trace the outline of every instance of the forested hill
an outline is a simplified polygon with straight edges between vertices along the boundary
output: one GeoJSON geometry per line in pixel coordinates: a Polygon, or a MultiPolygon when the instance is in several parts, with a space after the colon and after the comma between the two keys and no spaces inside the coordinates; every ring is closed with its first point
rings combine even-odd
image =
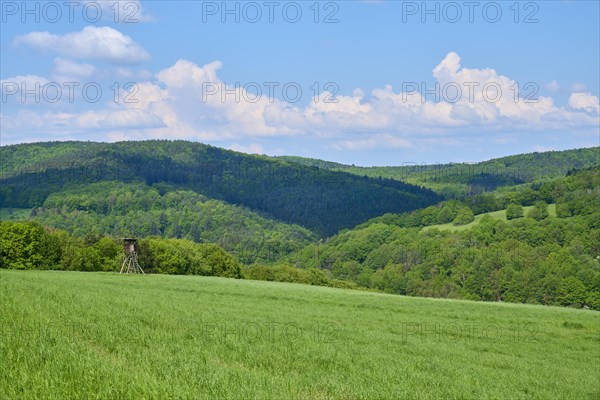
{"type": "Polygon", "coordinates": [[[504,186],[509,186],[561,177],[570,171],[600,165],[600,147],[559,151],[552,151],[515,155],[474,163],[423,164],[412,162],[398,163],[402,165],[392,166],[360,167],[347,165],[315,159],[291,156],[280,157],[281,159],[307,166],[318,166],[319,168],[352,173],[361,176],[377,177],[394,179],[430,188],[447,197],[458,197],[486,192],[504,186]]]}
{"type": "Polygon", "coordinates": [[[352,174],[302,165],[264,156],[247,155],[198,143],[179,141],[140,141],[112,143],[73,142],[56,142],[25,144],[0,147],[2,174],[0,178],[0,200],[3,207],[30,208],[42,206],[49,195],[84,185],[106,181],[117,181],[129,183],[141,183],[152,187],[162,194],[177,190],[190,190],[210,198],[245,207],[281,221],[301,225],[321,235],[331,235],[344,228],[352,227],[371,218],[387,213],[399,213],[428,206],[441,200],[440,196],[429,190],[392,179],[362,177],[352,174]]]}
{"type": "Polygon", "coordinates": [[[312,243],[287,258],[290,265],[303,268],[319,268],[334,279],[354,281],[357,285],[402,295],[516,302],[592,308],[600,311],[600,167],[584,169],[544,183],[535,189],[518,188],[510,193],[480,195],[477,202],[450,200],[442,204],[402,215],[386,215],[340,233],[322,242],[312,243]],[[466,221],[460,217],[465,210],[471,215],[466,221]],[[486,212],[474,221],[473,213],[486,212]],[[446,223],[456,228],[463,225],[465,229],[448,229],[446,223]],[[421,228],[428,225],[435,225],[428,229],[421,228]]]}

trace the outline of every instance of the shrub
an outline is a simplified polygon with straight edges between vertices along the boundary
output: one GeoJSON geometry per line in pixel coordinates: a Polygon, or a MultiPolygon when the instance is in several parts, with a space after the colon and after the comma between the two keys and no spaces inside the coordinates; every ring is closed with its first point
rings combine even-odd
{"type": "Polygon", "coordinates": [[[457,226],[461,225],[465,225],[470,223],[474,221],[474,215],[470,208],[466,207],[463,207],[458,213],[456,217],[453,221],[453,225],[457,226]]]}
{"type": "Polygon", "coordinates": [[[527,212],[527,217],[530,218],[540,221],[548,217],[549,215],[548,208],[547,204],[543,201],[536,201],[533,208],[529,210],[528,214],[527,212]]]}
{"type": "Polygon", "coordinates": [[[31,222],[0,222],[0,267],[12,269],[47,269],[51,268],[59,261],[61,252],[60,247],[56,239],[45,231],[41,225],[31,222]]]}
{"type": "Polygon", "coordinates": [[[506,216],[508,220],[516,219],[518,218],[522,218],[524,215],[524,211],[522,206],[521,205],[512,203],[513,204],[509,204],[506,210],[506,216]]]}

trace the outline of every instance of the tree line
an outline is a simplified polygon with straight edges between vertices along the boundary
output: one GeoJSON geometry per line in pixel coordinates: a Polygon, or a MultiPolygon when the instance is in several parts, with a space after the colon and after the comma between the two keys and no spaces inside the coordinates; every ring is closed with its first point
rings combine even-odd
{"type": "MultiPolygon", "coordinates": [[[[65,231],[48,228],[32,221],[20,222],[1,221],[0,226],[0,268],[27,270],[36,269],[46,270],[95,271],[116,272],[120,270],[123,259],[123,242],[116,238],[91,234],[81,238],[70,235],[65,231]]],[[[185,239],[168,239],[152,237],[140,240],[139,244],[138,259],[146,273],[219,276],[242,278],[241,264],[231,255],[215,244],[199,244],[185,239]]]]}
{"type": "MultiPolygon", "coordinates": [[[[73,236],[65,231],[44,227],[40,224],[32,221],[1,221],[0,226],[0,268],[24,270],[54,270],[95,272],[120,272],[124,258],[123,241],[118,238],[90,233],[82,237],[73,236]]],[[[138,240],[138,262],[146,274],[162,274],[215,276],[242,279],[288,282],[343,288],[358,288],[353,283],[328,277],[324,271],[316,268],[301,269],[283,265],[279,266],[267,266],[260,264],[245,266],[233,256],[216,244],[196,243],[190,240],[154,237],[149,237],[138,240]]]]}

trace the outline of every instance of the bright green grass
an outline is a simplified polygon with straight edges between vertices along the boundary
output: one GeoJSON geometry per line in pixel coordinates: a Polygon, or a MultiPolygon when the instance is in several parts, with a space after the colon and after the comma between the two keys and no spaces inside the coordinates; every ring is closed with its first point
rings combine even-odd
{"type": "MultiPolygon", "coordinates": [[[[496,219],[507,221],[506,214],[506,209],[498,211],[476,215],[474,221],[468,224],[460,226],[456,226],[451,223],[428,226],[421,229],[425,231],[432,229],[448,230],[455,231],[459,231],[471,228],[479,223],[480,220],[486,215],[496,219]]],[[[556,217],[556,205],[551,203],[548,207],[549,216],[556,217]]],[[[524,215],[527,215],[527,212],[534,206],[527,206],[523,207],[524,215]]]]}
{"type": "Polygon", "coordinates": [[[268,398],[279,399],[442,399],[600,399],[600,312],[537,306],[426,299],[291,284],[182,276],[132,276],[104,273],[0,270],[0,399],[65,399],[69,398],[136,399],[268,398]]]}

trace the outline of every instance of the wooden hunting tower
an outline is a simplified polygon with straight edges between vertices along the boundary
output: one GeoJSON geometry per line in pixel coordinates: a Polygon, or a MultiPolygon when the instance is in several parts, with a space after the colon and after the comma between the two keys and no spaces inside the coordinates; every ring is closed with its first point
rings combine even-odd
{"type": "Polygon", "coordinates": [[[125,255],[120,273],[140,273],[144,274],[144,272],[138,263],[137,258],[137,252],[138,248],[137,243],[137,239],[133,238],[123,238],[124,250],[125,255]]]}

